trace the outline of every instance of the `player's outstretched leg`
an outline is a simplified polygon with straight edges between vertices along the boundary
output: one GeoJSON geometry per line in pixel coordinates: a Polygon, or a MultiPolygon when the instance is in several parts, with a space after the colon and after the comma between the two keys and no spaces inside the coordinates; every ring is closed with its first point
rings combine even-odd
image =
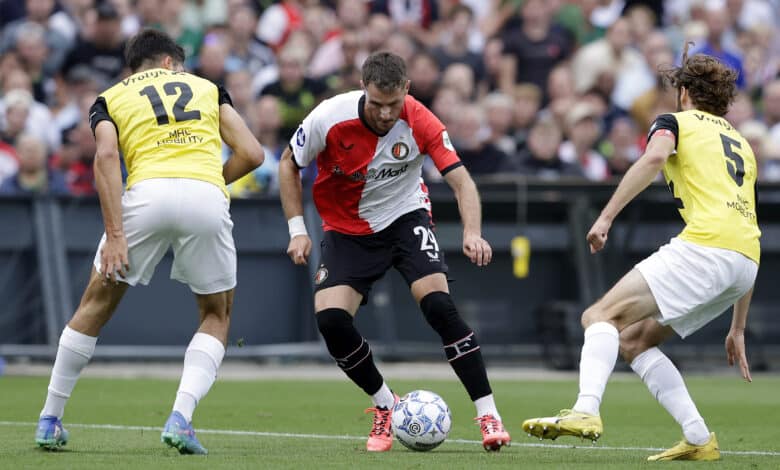
{"type": "Polygon", "coordinates": [[[393,439],[391,428],[392,411],[399,398],[390,389],[383,379],[375,365],[369,344],[360,334],[354,325],[353,317],[345,310],[337,308],[328,308],[317,312],[317,319],[318,327],[324,339],[329,352],[339,366],[351,380],[371,396],[374,406],[365,411],[374,413],[372,428],[366,446],[368,451],[381,452],[391,450],[393,439]]]}
{"type": "Polygon", "coordinates": [[[584,342],[581,353],[579,388],[578,398],[572,410],[567,409],[554,416],[528,419],[522,425],[524,431],[530,435],[543,439],[555,439],[560,436],[573,436],[596,441],[603,433],[603,426],[599,413],[600,404],[608,379],[612,372],[617,359],[619,344],[619,331],[609,322],[596,322],[587,327],[584,334],[584,342]]]}
{"type": "Polygon", "coordinates": [[[661,454],[651,456],[648,460],[717,460],[720,456],[717,441],[714,433],[710,433],[703,419],[699,413],[686,387],[682,377],[678,370],[667,356],[656,347],[652,347],[637,355],[631,362],[631,367],[643,380],[652,394],[659,402],[674,418],[682,428],[684,439],[677,445],[661,454]]]}
{"type": "Polygon", "coordinates": [[[428,294],[421,299],[420,306],[427,321],[441,337],[448,361],[468,392],[477,409],[477,419],[483,438],[483,447],[489,451],[499,451],[502,446],[510,445],[511,439],[509,434],[504,428],[497,410],[479,346],[474,334],[458,313],[449,293],[437,291],[428,294]]]}
{"type": "Polygon", "coordinates": [[[225,352],[224,344],[217,338],[209,334],[198,332],[193,337],[185,353],[184,366],[181,380],[172,412],[167,421],[161,436],[161,442],[178,449],[181,454],[207,454],[207,450],[202,446],[196,437],[191,422],[193,413],[198,402],[206,395],[216,379],[217,371],[223,359],[225,352]]]}

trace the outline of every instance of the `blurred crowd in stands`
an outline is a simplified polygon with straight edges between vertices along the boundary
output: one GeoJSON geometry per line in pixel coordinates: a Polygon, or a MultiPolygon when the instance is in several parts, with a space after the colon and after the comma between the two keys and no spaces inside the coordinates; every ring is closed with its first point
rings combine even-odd
{"type": "MultiPolygon", "coordinates": [[[[173,36],[188,54],[187,69],[227,88],[235,105],[266,150],[266,164],[230,187],[236,198],[277,192],[276,163],[299,122],[320,101],[340,92],[359,88],[361,62],[372,52],[388,49],[406,59],[412,95],[433,110],[446,126],[466,167],[476,176],[491,174],[523,175],[550,180],[563,178],[602,181],[619,178],[642,153],[648,128],[657,114],[676,111],[676,91],[663,89],[658,71],[678,63],[686,40],[695,43],[692,50],[714,55],[739,71],[739,94],[726,118],[749,140],[759,161],[761,181],[780,180],[780,0],[322,0],[0,0],[0,194],[44,193],[94,195],[92,160],[96,149],[86,114],[99,93],[129,74],[122,54],[126,39],[144,27],[160,28],[173,36]]],[[[317,168],[310,167],[302,175],[307,184],[313,180],[317,168]]],[[[424,167],[430,182],[440,178],[433,166],[424,167]]]]}

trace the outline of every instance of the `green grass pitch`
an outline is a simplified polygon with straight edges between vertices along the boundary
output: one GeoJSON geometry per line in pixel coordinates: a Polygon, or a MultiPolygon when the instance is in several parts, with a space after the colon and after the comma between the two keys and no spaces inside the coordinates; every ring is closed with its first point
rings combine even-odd
{"type": "Polygon", "coordinates": [[[720,463],[651,463],[644,461],[654,448],[668,447],[681,438],[679,428],[636,378],[619,378],[608,385],[602,412],[606,432],[597,445],[569,438],[541,442],[523,435],[520,425],[524,418],[551,414],[572,404],[577,388],[576,381],[494,381],[494,390],[503,419],[513,438],[513,446],[491,455],[481,449],[479,428],[473,422],[474,408],[456,381],[392,381],[391,385],[399,394],[414,389],[430,389],[442,395],[452,409],[453,427],[448,442],[428,453],[415,453],[396,443],[392,451],[378,455],[365,452],[365,439],[371,419],[361,411],[370,404],[358,389],[346,381],[219,381],[197,409],[194,421],[200,440],[210,451],[209,456],[182,456],[159,442],[160,429],[170,411],[178,381],[138,379],[81,379],[66,410],[65,423],[70,432],[70,443],[60,452],[46,452],[35,447],[33,438],[36,419],[45,396],[48,378],[0,377],[0,469],[35,468],[70,469],[125,468],[161,469],[176,468],[232,469],[285,468],[295,469],[350,468],[426,469],[543,468],[609,469],[666,466],[713,466],[719,469],[780,468],[780,377],[759,376],[749,385],[734,377],[693,377],[687,379],[692,394],[711,429],[717,432],[724,455],[720,463]]]}

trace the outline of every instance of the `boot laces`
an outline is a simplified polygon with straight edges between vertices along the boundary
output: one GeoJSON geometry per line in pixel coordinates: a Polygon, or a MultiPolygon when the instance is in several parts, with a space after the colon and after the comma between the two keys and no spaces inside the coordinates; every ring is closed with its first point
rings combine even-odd
{"type": "Polygon", "coordinates": [[[365,413],[374,412],[373,425],[370,434],[373,435],[380,436],[384,435],[389,436],[391,435],[390,430],[389,421],[391,414],[391,410],[376,407],[365,409],[365,413]]]}
{"type": "Polygon", "coordinates": [[[482,432],[485,434],[492,434],[498,432],[503,432],[503,426],[501,422],[491,415],[484,415],[474,419],[477,420],[482,432]]]}

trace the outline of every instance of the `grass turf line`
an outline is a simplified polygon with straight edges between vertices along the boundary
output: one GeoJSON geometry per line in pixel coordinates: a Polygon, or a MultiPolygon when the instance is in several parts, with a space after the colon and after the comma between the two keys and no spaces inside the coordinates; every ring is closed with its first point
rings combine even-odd
{"type": "MultiPolygon", "coordinates": [[[[575,382],[494,382],[494,389],[499,409],[516,445],[496,454],[486,454],[479,444],[479,431],[473,422],[474,408],[456,381],[394,381],[391,385],[399,394],[417,388],[428,388],[442,395],[452,409],[454,423],[449,442],[430,453],[411,453],[398,444],[387,454],[365,453],[363,436],[369,429],[370,417],[360,412],[370,403],[360,390],[345,381],[307,383],[299,381],[218,382],[196,411],[194,424],[211,455],[205,457],[181,456],[159,443],[159,430],[168,415],[177,387],[177,381],[134,379],[81,379],[66,410],[65,423],[94,423],[100,427],[70,426],[71,440],[65,451],[52,453],[35,449],[33,441],[34,425],[0,425],[0,468],[30,468],[44,465],[59,468],[226,468],[342,468],[346,467],[399,468],[477,468],[487,465],[498,468],[576,465],[578,469],[613,468],[642,465],[652,449],[666,448],[681,438],[678,426],[652,398],[639,380],[609,384],[602,411],[606,433],[595,448],[576,439],[562,439],[551,445],[527,438],[519,426],[524,418],[547,415],[570,405],[578,390],[575,382]],[[314,440],[311,435],[325,436],[314,440]]],[[[721,446],[727,452],[717,468],[780,468],[780,429],[767,423],[777,423],[780,413],[775,398],[780,378],[760,377],[752,384],[741,383],[737,378],[689,378],[691,392],[710,428],[717,432],[721,446]]],[[[37,416],[46,393],[47,378],[4,377],[0,379],[0,421],[31,424],[37,416]]]]}

